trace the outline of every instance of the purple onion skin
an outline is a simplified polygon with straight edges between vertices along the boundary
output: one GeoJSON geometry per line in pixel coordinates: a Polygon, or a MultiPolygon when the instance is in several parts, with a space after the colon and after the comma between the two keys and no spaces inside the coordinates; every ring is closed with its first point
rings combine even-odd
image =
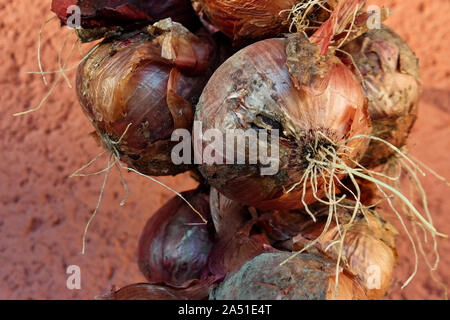
{"type": "Polygon", "coordinates": [[[140,26],[150,24],[162,19],[169,18],[184,25],[191,30],[195,30],[201,25],[191,5],[189,0],[82,0],[53,0],[51,9],[58,17],[64,26],[70,16],[67,12],[67,8],[72,5],[76,5],[80,7],[81,11],[81,32],[78,32],[81,40],[86,42],[95,40],[101,38],[109,32],[118,32],[118,28],[131,29],[140,26]]]}
{"type": "Polygon", "coordinates": [[[114,145],[123,162],[144,174],[160,176],[165,175],[173,175],[192,169],[192,164],[174,165],[171,156],[171,151],[178,142],[171,141],[171,135],[175,128],[191,128],[193,109],[214,66],[218,61],[214,43],[207,34],[201,33],[196,36],[192,34],[186,34],[181,25],[173,23],[171,42],[181,60],[163,58],[164,49],[159,39],[166,37],[169,31],[153,37],[146,31],[122,36],[114,40],[104,40],[78,68],[77,79],[77,95],[84,112],[94,127],[105,149],[111,149],[113,141],[117,142],[122,137],[122,141],[114,145]],[[187,65],[185,61],[193,61],[184,56],[190,54],[193,50],[184,50],[190,46],[198,54],[195,66],[187,65]],[[174,83],[173,89],[169,90],[170,83],[174,83]],[[121,137],[129,125],[126,135],[121,137]]]}
{"type": "MultiPolygon", "coordinates": [[[[155,213],[148,221],[141,235],[138,252],[138,264],[140,269],[150,283],[155,284],[163,283],[174,287],[187,287],[191,282],[201,278],[202,271],[206,264],[209,253],[213,244],[210,233],[209,226],[203,224],[201,219],[180,197],[174,197],[155,213]]],[[[202,215],[206,219],[210,219],[209,212],[209,202],[208,195],[198,189],[181,193],[202,215]]]]}

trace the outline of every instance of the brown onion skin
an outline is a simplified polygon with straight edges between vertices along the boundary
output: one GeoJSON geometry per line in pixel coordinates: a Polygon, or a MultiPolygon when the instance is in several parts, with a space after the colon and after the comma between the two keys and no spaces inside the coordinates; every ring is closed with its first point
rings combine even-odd
{"type": "Polygon", "coordinates": [[[211,291],[210,300],[331,300],[335,298],[339,300],[365,300],[367,297],[358,282],[350,275],[343,273],[339,274],[339,287],[338,294],[334,298],[335,276],[335,269],[334,264],[322,256],[307,254],[299,254],[284,264],[279,265],[293,255],[290,253],[264,253],[247,262],[239,271],[228,276],[219,286],[211,291]]]}
{"type": "Polygon", "coordinates": [[[109,32],[115,32],[119,31],[118,26],[126,29],[145,24],[152,23],[170,17],[173,21],[181,23],[191,30],[195,30],[199,26],[199,22],[189,0],[52,0],[51,9],[58,17],[63,25],[65,25],[70,15],[66,12],[69,6],[76,5],[80,7],[81,13],[81,23],[82,31],[78,33],[83,41],[91,41],[101,38],[109,32]]]}
{"type": "Polygon", "coordinates": [[[105,294],[101,296],[96,297],[96,300],[204,300],[208,298],[209,292],[213,281],[207,280],[203,281],[195,282],[186,288],[175,288],[165,285],[155,285],[147,283],[139,283],[128,285],[118,290],[112,289],[110,293],[105,294]]]}
{"type": "MultiPolygon", "coordinates": [[[[372,135],[383,139],[399,148],[405,145],[409,134],[417,118],[418,108],[421,91],[421,82],[418,59],[403,39],[385,25],[381,29],[372,29],[347,45],[342,49],[351,54],[366,83],[364,88],[369,101],[368,111],[371,117],[373,128],[372,135]]],[[[372,141],[361,163],[369,169],[384,163],[395,153],[393,149],[379,141],[372,141]]]]}
{"type": "MultiPolygon", "coordinates": [[[[290,37],[286,39],[270,39],[257,42],[239,51],[219,67],[210,79],[203,92],[196,109],[195,120],[201,121],[204,131],[211,128],[220,129],[224,134],[226,129],[273,128],[280,128],[280,160],[278,174],[262,176],[258,165],[201,164],[199,169],[210,184],[230,199],[265,210],[274,209],[295,209],[303,206],[301,199],[303,188],[299,186],[289,193],[284,192],[300,180],[308,163],[306,156],[310,151],[311,145],[320,130],[337,144],[352,136],[370,133],[370,121],[367,111],[367,103],[360,84],[353,74],[336,58],[330,55],[324,58],[327,70],[325,79],[316,76],[314,66],[310,60],[297,64],[304,67],[313,66],[308,72],[312,81],[303,87],[293,75],[295,71],[289,71],[287,65],[287,51],[296,46],[289,46],[290,37]]],[[[357,162],[362,155],[368,143],[362,139],[354,139],[347,144],[353,150],[346,154],[357,162]]],[[[310,203],[316,201],[308,185],[305,202],[310,203]]],[[[291,65],[295,65],[295,51],[290,57],[291,65]]],[[[202,141],[193,141],[196,145],[209,143],[202,141]]],[[[296,70],[298,75],[309,75],[300,70],[296,70]]],[[[301,44],[307,46],[306,41],[301,44]]]]}
{"type": "Polygon", "coordinates": [[[261,39],[276,36],[288,31],[289,23],[287,19],[288,13],[280,14],[280,11],[291,9],[295,4],[296,0],[281,0],[277,1],[269,0],[248,0],[244,1],[234,0],[193,0],[194,6],[198,12],[205,15],[211,24],[215,26],[232,40],[237,41],[247,39],[261,39]]]}
{"type": "MultiPolygon", "coordinates": [[[[261,40],[280,36],[283,33],[289,31],[291,22],[289,19],[289,11],[296,4],[304,1],[292,0],[244,0],[192,0],[194,8],[202,19],[209,25],[211,25],[210,29],[216,28],[232,40],[235,45],[242,46],[256,40],[261,40]]],[[[316,22],[323,22],[329,17],[328,12],[319,8],[309,11],[310,27],[316,22]]],[[[334,4],[329,5],[334,7],[334,4]]]]}
{"type": "MultiPolygon", "coordinates": [[[[203,224],[201,219],[180,197],[174,197],[156,212],[148,221],[140,237],[138,253],[138,264],[141,271],[150,283],[155,284],[162,283],[177,287],[187,287],[192,281],[200,279],[202,271],[206,264],[209,253],[213,244],[212,236],[208,226],[203,224]],[[187,225],[195,222],[198,225],[187,225]]],[[[202,215],[205,219],[210,220],[208,195],[199,189],[182,193],[186,200],[190,202],[202,215]]]]}
{"type": "MultiPolygon", "coordinates": [[[[345,236],[341,263],[348,273],[352,274],[361,285],[369,299],[381,299],[386,293],[389,287],[397,260],[397,254],[395,242],[398,231],[375,210],[364,209],[364,215],[360,209],[345,236]],[[380,288],[373,288],[366,286],[371,275],[367,271],[370,266],[378,266],[380,273],[380,288]]],[[[328,205],[316,204],[310,208],[319,220],[315,223],[304,211],[290,211],[267,213],[261,219],[260,226],[279,248],[290,251],[299,251],[320,235],[324,229],[329,209],[328,205]]],[[[334,218],[329,228],[319,241],[315,244],[314,248],[336,263],[338,259],[338,245],[332,246],[326,250],[333,241],[340,239],[334,218]]],[[[342,203],[351,208],[337,207],[337,216],[340,224],[344,225],[350,221],[353,213],[351,207],[355,207],[355,202],[346,200],[342,203]]]]}
{"type": "MultiPolygon", "coordinates": [[[[180,31],[181,25],[175,24],[173,34],[177,36],[172,45],[178,55],[176,59],[165,58],[167,49],[161,46],[168,32],[164,32],[160,35],[151,36],[145,31],[123,36],[119,39],[103,41],[79,67],[77,77],[77,95],[83,110],[95,128],[105,148],[111,150],[111,141],[118,141],[130,123],[131,124],[120,144],[116,145],[122,161],[144,174],[151,175],[173,175],[189,170],[193,166],[186,164],[175,165],[171,158],[171,151],[176,142],[171,142],[171,136],[174,129],[179,128],[191,129],[194,106],[216,62],[214,55],[214,45],[205,33],[198,36],[180,31]],[[195,52],[195,63],[183,60],[185,56],[184,49],[188,58],[195,52]],[[173,90],[169,90],[170,80],[173,84],[173,90]]],[[[161,20],[162,25],[168,20],[161,20]]]]}

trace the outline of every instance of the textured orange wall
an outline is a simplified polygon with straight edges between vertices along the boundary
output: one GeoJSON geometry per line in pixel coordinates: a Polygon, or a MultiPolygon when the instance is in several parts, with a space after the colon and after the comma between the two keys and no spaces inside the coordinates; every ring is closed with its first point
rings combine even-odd
{"type": "MultiPolygon", "coordinates": [[[[49,10],[50,0],[4,1],[0,2],[0,84],[0,149],[5,157],[0,164],[0,299],[89,299],[110,289],[112,285],[120,286],[144,280],[136,265],[137,239],[147,218],[172,195],[152,182],[130,174],[125,175],[132,192],[125,207],[118,206],[124,193],[116,171],[111,174],[100,210],[90,229],[86,255],[80,255],[83,229],[96,203],[103,177],[76,178],[68,179],[69,175],[99,153],[100,149],[88,135],[92,129],[77,103],[74,90],[62,82],[40,112],[15,119],[12,114],[37,105],[49,88],[44,86],[39,76],[24,73],[37,70],[36,50],[39,28],[44,19],[52,16],[49,10]],[[66,287],[66,267],[72,264],[80,265],[82,274],[82,290],[69,291],[66,287]]],[[[445,176],[450,178],[450,67],[448,55],[450,27],[447,15],[450,10],[450,2],[445,0],[369,1],[385,5],[394,11],[388,22],[411,46],[420,58],[424,90],[419,119],[412,134],[410,146],[414,154],[445,176]]],[[[450,218],[446,216],[450,205],[449,189],[432,178],[423,179],[436,224],[441,232],[450,233],[450,218]]],[[[432,281],[423,265],[414,281],[403,292],[396,283],[391,298],[398,299],[434,299],[442,297],[441,291],[432,281]]],[[[56,69],[58,52],[68,31],[61,30],[55,20],[45,29],[42,47],[42,61],[46,70],[56,69]]],[[[398,279],[406,279],[409,272],[413,271],[412,252],[405,236],[399,239],[400,262],[397,272],[398,279]]],[[[450,241],[440,241],[441,263],[436,276],[448,286],[450,282],[450,241]]],[[[173,178],[160,178],[180,192],[196,185],[186,174],[173,178]]],[[[106,166],[106,159],[101,159],[95,168],[99,169],[106,166]]],[[[68,75],[74,83],[74,71],[68,75]]],[[[56,79],[54,75],[49,77],[50,83],[56,79]]]]}

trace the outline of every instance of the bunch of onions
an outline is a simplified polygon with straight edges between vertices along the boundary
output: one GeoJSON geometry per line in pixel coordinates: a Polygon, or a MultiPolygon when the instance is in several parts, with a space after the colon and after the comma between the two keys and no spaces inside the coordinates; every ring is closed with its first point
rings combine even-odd
{"type": "Polygon", "coordinates": [[[352,201],[342,201],[342,206],[338,207],[335,217],[327,226],[327,217],[329,213],[329,207],[322,204],[315,204],[313,211],[318,221],[314,223],[304,212],[277,212],[273,214],[266,214],[262,219],[267,235],[276,242],[278,247],[291,251],[298,251],[306,248],[312,252],[318,251],[336,263],[341,259],[344,270],[354,276],[361,285],[369,299],[381,299],[385,294],[390,284],[397,258],[397,253],[395,247],[395,241],[397,234],[397,230],[376,211],[362,207],[353,217],[355,205],[352,201]],[[308,247],[313,243],[312,248],[308,247]],[[289,228],[284,227],[289,224],[289,228]]]}
{"type": "Polygon", "coordinates": [[[237,44],[251,40],[259,40],[274,37],[288,31],[291,24],[290,19],[296,5],[304,5],[304,9],[300,14],[306,13],[310,21],[321,22],[325,21],[328,15],[328,11],[322,8],[332,8],[334,1],[319,1],[320,5],[315,6],[314,3],[310,6],[307,4],[318,1],[302,0],[279,0],[277,1],[269,0],[192,0],[194,7],[200,16],[209,23],[226,35],[237,44]]]}
{"type": "Polygon", "coordinates": [[[174,21],[180,23],[193,30],[198,26],[198,20],[189,0],[82,0],[53,0],[51,9],[57,16],[63,25],[67,25],[68,19],[75,13],[68,9],[72,6],[78,6],[80,9],[80,20],[82,28],[76,29],[81,40],[85,42],[101,38],[108,34],[115,33],[121,29],[127,29],[149,24],[169,17],[174,21]]]}
{"type": "MultiPolygon", "coordinates": [[[[228,165],[224,156],[213,164],[203,161],[199,169],[209,183],[230,199],[265,210],[274,209],[295,209],[315,201],[323,196],[323,179],[316,179],[324,163],[328,170],[333,157],[354,167],[366,150],[368,143],[365,139],[351,139],[371,132],[371,124],[367,109],[367,100],[357,77],[328,49],[334,30],[341,29],[330,27],[330,23],[347,25],[344,19],[331,18],[309,39],[298,33],[282,38],[264,40],[253,44],[241,50],[230,58],[217,69],[204,89],[196,109],[195,119],[201,122],[203,130],[214,128],[225,134],[227,130],[238,129],[279,130],[279,172],[274,175],[261,175],[262,166],[259,158],[257,164],[249,164],[249,148],[246,149],[246,164],[228,165]],[[310,177],[317,185],[311,186],[310,177]]],[[[202,150],[211,142],[200,138],[194,141],[197,150],[202,150]]],[[[220,151],[215,159],[221,158],[220,151]]]]}
{"type": "Polygon", "coordinates": [[[265,253],[260,255],[243,265],[240,270],[226,277],[222,284],[211,291],[210,299],[219,300],[330,300],[334,299],[345,300],[356,300],[367,299],[363,289],[353,276],[342,272],[338,280],[339,288],[338,295],[334,294],[335,281],[334,264],[325,257],[311,254],[301,254],[292,258],[292,253],[265,253]]]}
{"type": "Polygon", "coordinates": [[[148,221],[140,237],[138,256],[138,264],[141,271],[152,285],[162,283],[175,287],[187,287],[201,278],[202,271],[206,264],[209,253],[213,244],[211,231],[208,225],[204,224],[198,213],[205,219],[210,219],[209,212],[209,202],[208,195],[199,189],[182,193],[182,195],[199,213],[194,212],[180,197],[174,197],[156,212],[148,221]]]}
{"type": "MultiPolygon", "coordinates": [[[[362,75],[363,88],[369,101],[368,109],[372,122],[373,128],[372,135],[382,139],[398,148],[402,147],[406,142],[409,133],[417,118],[418,106],[421,91],[420,86],[421,82],[417,58],[404,40],[386,26],[379,29],[372,29],[347,45],[342,49],[352,56],[353,62],[348,60],[347,62],[355,72],[362,75]]],[[[372,140],[361,163],[365,167],[371,168],[384,163],[396,152],[384,142],[372,140]]]]}
{"type": "Polygon", "coordinates": [[[215,46],[210,37],[203,33],[196,35],[192,34],[180,24],[164,19],[145,30],[123,35],[116,39],[106,40],[99,44],[79,67],[77,77],[77,95],[83,110],[95,128],[103,146],[122,161],[144,174],[153,175],[173,175],[192,168],[189,164],[175,165],[171,158],[171,151],[175,143],[170,140],[174,130],[180,128],[191,130],[195,103],[216,63],[215,46]]]}

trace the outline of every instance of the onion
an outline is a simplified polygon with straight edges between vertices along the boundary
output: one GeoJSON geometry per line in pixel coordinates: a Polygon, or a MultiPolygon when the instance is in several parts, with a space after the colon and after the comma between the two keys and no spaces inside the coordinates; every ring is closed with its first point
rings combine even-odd
{"type": "MultiPolygon", "coordinates": [[[[270,0],[193,0],[194,7],[200,16],[205,18],[208,22],[221,31],[236,43],[238,43],[248,40],[259,40],[277,36],[289,30],[290,23],[290,10],[297,4],[309,2],[304,0],[300,1],[296,0],[280,0],[276,1],[270,0]]],[[[326,11],[318,6],[311,9],[308,16],[311,21],[324,21],[326,11]]]]}
{"type": "Polygon", "coordinates": [[[367,298],[359,284],[351,275],[340,274],[338,281],[339,287],[338,296],[334,296],[335,277],[333,264],[326,258],[309,254],[300,254],[289,260],[293,255],[290,253],[266,253],[258,256],[248,262],[237,272],[227,277],[218,288],[211,290],[210,299],[222,300],[327,300],[335,298],[342,300],[358,300],[367,298]]]}
{"type": "MultiPolygon", "coordinates": [[[[400,37],[384,25],[381,29],[374,29],[369,31],[362,36],[351,42],[342,49],[351,54],[356,65],[363,78],[365,92],[369,100],[369,112],[373,126],[373,135],[390,143],[399,148],[405,144],[410,131],[416,120],[421,89],[421,83],[419,71],[418,60],[410,48],[400,37]]],[[[385,162],[395,151],[383,142],[372,140],[361,164],[369,168],[374,167],[385,162]]]]}
{"type": "Polygon", "coordinates": [[[154,285],[146,283],[139,283],[126,286],[116,291],[114,288],[110,293],[97,297],[98,300],[202,300],[208,298],[211,283],[207,281],[194,283],[192,285],[186,288],[174,288],[163,285],[154,285]]]}
{"type": "Polygon", "coordinates": [[[315,223],[303,212],[276,212],[272,215],[266,214],[263,218],[268,236],[277,241],[285,240],[278,246],[293,251],[301,250],[314,240],[318,238],[318,242],[314,244],[314,249],[325,255],[332,261],[337,262],[340,249],[339,243],[329,246],[334,242],[341,239],[339,232],[347,225],[348,229],[344,238],[341,260],[346,271],[354,276],[360,283],[369,299],[379,299],[384,296],[390,283],[397,258],[397,253],[395,247],[395,241],[397,234],[397,230],[376,211],[364,208],[359,210],[354,221],[349,226],[355,205],[352,201],[345,201],[341,204],[347,207],[338,207],[336,215],[326,232],[319,238],[325,227],[329,209],[327,205],[317,204],[311,209],[319,221],[315,223]],[[335,223],[339,220],[339,228],[335,223]]]}
{"type": "MultiPolygon", "coordinates": [[[[202,270],[206,264],[208,255],[213,244],[210,233],[206,225],[202,224],[202,219],[179,197],[174,197],[156,212],[148,221],[142,233],[139,244],[138,257],[139,268],[151,284],[162,283],[178,287],[185,287],[195,280],[200,279],[202,270]]],[[[181,194],[205,219],[209,219],[209,202],[208,195],[198,189],[181,194]]]]}
{"type": "Polygon", "coordinates": [[[67,24],[68,20],[73,12],[67,9],[71,6],[76,5],[80,8],[81,14],[80,20],[82,29],[77,30],[83,41],[92,41],[103,37],[107,32],[118,31],[118,27],[123,27],[125,28],[138,26],[144,24],[153,23],[162,19],[169,18],[184,25],[192,30],[198,26],[198,20],[192,7],[189,0],[53,0],[51,9],[58,17],[63,25],[67,24]]]}
{"type": "MultiPolygon", "coordinates": [[[[358,135],[366,134],[371,131],[366,98],[359,82],[349,69],[335,56],[330,52],[324,56],[319,53],[323,50],[298,34],[293,34],[284,39],[271,39],[260,41],[239,51],[218,68],[209,81],[201,96],[196,110],[195,119],[201,122],[203,130],[217,129],[225,135],[227,129],[279,129],[279,172],[274,175],[261,175],[261,158],[256,165],[248,163],[248,145],[246,151],[246,164],[233,165],[202,162],[199,169],[210,184],[230,199],[262,209],[293,209],[315,201],[317,197],[322,197],[322,185],[316,185],[318,192],[313,192],[309,181],[305,188],[298,184],[307,170],[311,170],[314,161],[330,162],[328,158],[321,156],[323,150],[333,148],[343,162],[349,159],[357,162],[364,153],[368,143],[365,139],[350,139],[358,135]]],[[[198,155],[198,149],[207,146],[210,142],[197,137],[194,142],[196,146],[196,159],[198,155]]],[[[349,167],[355,165],[348,160],[349,167]]]]}
{"type": "Polygon", "coordinates": [[[213,53],[214,48],[209,37],[202,35],[196,36],[179,24],[167,19],[154,24],[149,30],[154,36],[145,31],[122,36],[114,41],[103,41],[79,67],[77,78],[77,95],[83,110],[94,126],[105,148],[129,165],[144,174],[151,175],[173,175],[187,170],[192,167],[187,164],[175,165],[171,158],[171,150],[176,143],[171,141],[173,129],[184,128],[191,130],[193,114],[192,106],[197,99],[216,62],[213,53]]]}

